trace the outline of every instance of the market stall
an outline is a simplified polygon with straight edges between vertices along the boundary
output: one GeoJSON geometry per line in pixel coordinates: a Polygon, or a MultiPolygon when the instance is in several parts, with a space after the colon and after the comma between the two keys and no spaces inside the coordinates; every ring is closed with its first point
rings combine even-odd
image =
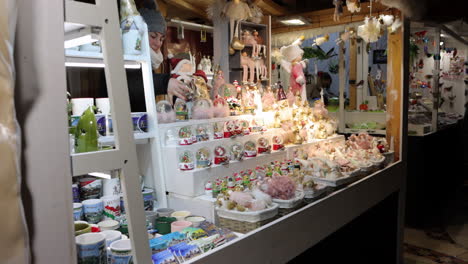
{"type": "MultiPolygon", "coordinates": [[[[57,16],[50,27],[64,29],[65,35],[47,31],[65,45],[64,54],[43,58],[61,70],[60,91],[53,97],[62,99],[68,113],[56,111],[57,124],[68,137],[54,146],[61,152],[66,151],[71,160],[71,168],[65,168],[61,173],[69,183],[54,187],[65,193],[53,213],[70,222],[63,231],[73,237],[57,247],[69,253],[68,263],[131,261],[141,263],[204,263],[237,262],[240,254],[248,256],[243,263],[284,263],[315,246],[391,196],[393,221],[387,224],[397,226],[393,241],[395,259],[400,259],[405,176],[404,171],[406,135],[404,77],[407,28],[403,28],[399,10],[386,11],[380,3],[372,12],[372,2],[358,10],[357,2],[336,5],[335,9],[320,10],[335,32],[333,43],[329,42],[327,23],[288,30],[296,37],[273,49],[272,26],[279,20],[266,1],[248,5],[244,1],[210,2],[208,16],[213,22],[213,27],[172,18],[164,47],[156,52],[153,47],[154,19],[161,17],[158,7],[145,5],[138,9],[133,0],[91,4],[75,1],[55,2],[54,7],[65,10],[64,16],[57,16]],[[318,87],[318,98],[311,98],[307,92],[305,71],[318,78],[317,61],[326,44],[336,51],[334,66],[338,101],[324,99],[324,87],[318,87]],[[174,93],[157,99],[160,75],[153,74],[163,63],[155,65],[161,53],[168,60],[162,70],[184,87],[185,94],[174,93]],[[140,77],[143,88],[143,111],[131,111],[138,106],[132,98],[137,85],[129,81],[129,70],[140,77]],[[104,76],[94,92],[85,83],[90,80],[81,70],[77,75],[76,68],[96,68],[104,76]],[[375,113],[366,110],[382,110],[374,123],[385,123],[386,130],[375,127],[353,130],[351,123],[359,123],[375,113]],[[271,63],[287,71],[288,80],[280,82],[271,63]],[[385,71],[381,71],[382,54],[373,51],[382,49],[383,44],[387,50],[385,71]],[[314,29],[318,31],[307,39],[299,30],[314,29]],[[359,107],[372,100],[371,109],[359,107]],[[307,61],[306,53],[316,54],[307,61]],[[147,16],[152,10],[160,14],[147,16]],[[363,52],[367,45],[372,53],[363,52]],[[342,133],[355,133],[347,138],[342,133]]],[[[53,76],[53,69],[46,69],[43,75],[53,76]]],[[[42,98],[38,105],[47,105],[49,98],[42,98]]],[[[19,50],[27,55],[37,51],[19,50]]],[[[277,34],[284,29],[275,24],[277,34]]],[[[54,165],[62,160],[47,160],[54,165]]]]}

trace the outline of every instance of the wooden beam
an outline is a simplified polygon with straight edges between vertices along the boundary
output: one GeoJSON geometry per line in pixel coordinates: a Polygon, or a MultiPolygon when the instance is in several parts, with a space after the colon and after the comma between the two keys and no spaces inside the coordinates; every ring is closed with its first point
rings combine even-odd
{"type": "Polygon", "coordinates": [[[201,9],[194,5],[183,0],[166,0],[167,3],[181,9],[190,11],[198,15],[202,18],[208,20],[208,17],[206,12],[204,11],[206,10],[201,9]]]}
{"type": "Polygon", "coordinates": [[[283,16],[289,13],[287,9],[277,4],[272,0],[257,0],[256,3],[258,7],[270,14],[276,16],[283,16]]]}
{"type": "MultiPolygon", "coordinates": [[[[301,13],[297,14],[298,16],[302,16],[310,19],[312,23],[308,25],[295,27],[285,26],[280,26],[272,29],[272,34],[277,34],[289,32],[294,31],[300,31],[320,27],[341,25],[353,22],[358,22],[364,20],[366,16],[369,16],[369,12],[370,10],[364,2],[361,6],[361,11],[356,13],[351,13],[345,8],[343,14],[344,15],[340,17],[340,21],[334,21],[333,19],[334,9],[327,9],[309,12],[301,13]]],[[[395,10],[389,9],[385,6],[378,4],[373,3],[373,13],[372,11],[373,16],[378,16],[381,14],[395,14],[395,10]]],[[[283,25],[278,23],[274,25],[283,25]]]]}
{"type": "Polygon", "coordinates": [[[403,47],[403,32],[400,28],[397,32],[388,35],[388,53],[387,78],[388,82],[387,89],[387,124],[386,128],[387,132],[387,139],[390,145],[393,140],[393,144],[395,153],[395,158],[397,161],[400,157],[401,123],[402,114],[403,76],[403,47]]]}

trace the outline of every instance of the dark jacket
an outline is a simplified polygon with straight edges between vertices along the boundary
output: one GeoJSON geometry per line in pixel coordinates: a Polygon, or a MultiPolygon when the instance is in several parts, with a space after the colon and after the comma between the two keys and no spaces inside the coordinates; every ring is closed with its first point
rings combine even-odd
{"type": "MultiPolygon", "coordinates": [[[[143,78],[142,74],[141,69],[135,70],[127,69],[127,81],[128,85],[131,108],[131,112],[146,112],[145,96],[143,82],[143,78]]],[[[155,95],[160,95],[167,94],[167,90],[168,84],[170,78],[170,74],[161,74],[153,73],[153,84],[155,95]]]]}

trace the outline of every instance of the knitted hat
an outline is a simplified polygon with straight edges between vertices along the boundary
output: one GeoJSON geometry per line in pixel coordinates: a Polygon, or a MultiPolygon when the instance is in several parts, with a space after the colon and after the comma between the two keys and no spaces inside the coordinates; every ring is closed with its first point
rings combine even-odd
{"type": "Polygon", "coordinates": [[[204,79],[207,84],[208,82],[208,80],[206,75],[204,71],[200,70],[198,70],[192,75],[197,76],[199,76],[203,78],[204,79]]]}
{"type": "Polygon", "coordinates": [[[172,58],[170,59],[171,69],[172,69],[171,73],[173,73],[177,74],[180,70],[183,64],[188,64],[192,65],[192,64],[189,60],[185,59],[176,58],[172,58]]]}
{"type": "Polygon", "coordinates": [[[283,46],[280,50],[281,53],[284,60],[290,62],[297,58],[297,57],[302,56],[304,52],[298,45],[293,44],[288,46],[283,46]]]}
{"type": "Polygon", "coordinates": [[[166,35],[166,28],[167,30],[166,22],[164,18],[159,10],[157,6],[156,1],[152,0],[145,0],[143,4],[143,8],[140,8],[139,11],[140,15],[142,16],[148,27],[148,31],[151,32],[157,32],[166,35]]]}

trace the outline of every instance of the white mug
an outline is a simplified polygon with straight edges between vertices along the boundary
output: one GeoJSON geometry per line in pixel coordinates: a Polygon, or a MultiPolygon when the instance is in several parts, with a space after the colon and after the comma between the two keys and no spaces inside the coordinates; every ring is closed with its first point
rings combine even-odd
{"type": "Polygon", "coordinates": [[[109,179],[103,179],[103,196],[116,195],[121,195],[121,188],[120,179],[118,178],[113,178],[109,179]]]}
{"type": "Polygon", "coordinates": [[[102,202],[103,200],[104,212],[104,219],[115,219],[119,216],[121,215],[120,202],[120,196],[116,195],[108,195],[110,196],[105,196],[101,197],[102,202]]]}
{"type": "Polygon", "coordinates": [[[110,114],[110,103],[109,98],[97,98],[95,99],[97,108],[99,108],[101,112],[101,114],[108,115],[110,114]]]}
{"type": "Polygon", "coordinates": [[[130,239],[126,239],[124,240],[119,240],[111,243],[110,247],[111,255],[110,260],[111,258],[111,263],[131,263],[133,257],[132,252],[131,241],[130,239]]]}
{"type": "Polygon", "coordinates": [[[79,235],[75,237],[78,259],[78,263],[82,262],[89,261],[93,263],[101,264],[105,264],[107,260],[106,253],[106,238],[104,234],[98,233],[84,233],[86,234],[79,235]]]}

